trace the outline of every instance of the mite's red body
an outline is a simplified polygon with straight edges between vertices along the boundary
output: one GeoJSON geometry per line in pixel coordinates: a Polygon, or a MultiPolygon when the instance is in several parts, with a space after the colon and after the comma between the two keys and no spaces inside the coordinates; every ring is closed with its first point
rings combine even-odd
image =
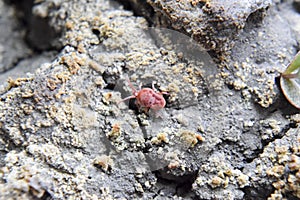
{"type": "Polygon", "coordinates": [[[129,99],[136,98],[137,102],[137,104],[140,108],[145,110],[146,111],[150,110],[148,109],[152,109],[155,111],[159,110],[165,107],[166,103],[165,98],[164,100],[163,94],[169,94],[166,92],[157,92],[154,87],[154,85],[152,82],[152,89],[150,88],[141,88],[141,86],[140,85],[140,90],[136,90],[128,80],[130,86],[132,90],[132,96],[127,97],[121,100],[124,101],[125,101],[129,99]]]}
{"type": "Polygon", "coordinates": [[[144,88],[139,91],[138,92],[136,97],[138,105],[144,108],[150,108],[154,110],[158,110],[165,107],[166,102],[165,101],[165,100],[160,92],[156,92],[152,89],[148,88],[144,88]]]}

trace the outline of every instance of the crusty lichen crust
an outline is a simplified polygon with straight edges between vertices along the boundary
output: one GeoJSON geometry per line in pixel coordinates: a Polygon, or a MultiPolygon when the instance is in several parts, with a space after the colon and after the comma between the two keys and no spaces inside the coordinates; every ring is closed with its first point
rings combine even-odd
{"type": "MultiPolygon", "coordinates": [[[[182,186],[182,179],[194,180],[188,193],[196,198],[213,199],[243,199],[248,189],[258,189],[264,186],[280,185],[281,181],[297,182],[297,152],[289,150],[298,138],[299,132],[286,131],[290,126],[299,123],[296,115],[288,119],[277,109],[267,112],[252,101],[250,91],[236,91],[244,85],[236,84],[236,90],[226,87],[222,75],[215,64],[208,64],[200,60],[185,59],[184,52],[178,52],[173,45],[159,46],[151,36],[145,18],[133,16],[133,12],[125,11],[118,3],[106,0],[90,1],[56,1],[48,0],[36,2],[34,15],[48,16],[50,25],[61,33],[62,50],[51,63],[45,63],[34,73],[25,78],[10,79],[7,86],[1,95],[0,108],[0,194],[2,199],[26,199],[51,197],[55,199],[150,199],[157,198],[180,199],[174,188],[182,186]],[[166,106],[160,119],[151,118],[148,114],[130,109],[126,104],[116,104],[125,96],[128,89],[124,83],[127,77],[137,86],[141,83],[148,84],[155,81],[159,89],[169,92],[166,106]],[[276,160],[282,152],[279,148],[269,148],[272,144],[286,141],[288,159],[281,162],[276,160]],[[275,173],[281,172],[282,164],[290,165],[292,172],[288,180],[275,173]],[[168,192],[163,184],[165,179],[177,185],[168,192]],[[262,171],[256,172],[255,162],[262,163],[262,171]],[[272,162],[264,163],[271,155],[275,158],[272,162]],[[274,141],[274,137],[280,138],[274,141]]],[[[289,187],[279,192],[291,191],[296,196],[295,184],[287,184],[289,187]]],[[[233,71],[229,70],[225,72],[230,77],[233,71]]],[[[163,37],[163,41],[168,42],[169,37],[163,37]]],[[[205,3],[210,1],[199,1],[205,3]]]]}

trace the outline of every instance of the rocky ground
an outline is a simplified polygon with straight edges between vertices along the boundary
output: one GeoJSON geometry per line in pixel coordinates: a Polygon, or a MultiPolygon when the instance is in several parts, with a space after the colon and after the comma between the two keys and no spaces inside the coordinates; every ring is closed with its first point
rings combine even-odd
{"type": "Polygon", "coordinates": [[[278,85],[278,78],[299,49],[300,16],[299,1],[259,0],[189,0],[185,1],[147,0],[96,0],[92,1],[28,0],[8,0],[0,2],[0,95],[0,199],[268,199],[300,199],[300,113],[285,100],[278,85]],[[136,107],[134,100],[118,103],[123,98],[131,94],[128,78],[134,86],[150,87],[153,81],[157,90],[167,91],[165,108],[156,112],[152,111],[145,113],[136,107]]]}

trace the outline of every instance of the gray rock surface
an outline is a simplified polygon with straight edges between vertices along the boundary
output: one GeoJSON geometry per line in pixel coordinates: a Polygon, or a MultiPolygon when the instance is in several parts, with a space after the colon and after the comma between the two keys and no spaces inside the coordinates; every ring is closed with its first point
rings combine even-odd
{"type": "MultiPolygon", "coordinates": [[[[134,16],[133,12],[125,10],[118,2],[106,0],[90,1],[68,1],[46,0],[33,3],[31,19],[46,19],[46,30],[52,30],[54,34],[47,34],[35,40],[35,25],[28,34],[32,46],[40,46],[45,51],[16,65],[14,70],[27,66],[39,66],[34,72],[26,74],[12,71],[2,74],[1,82],[11,73],[12,78],[1,85],[0,121],[0,199],[150,199],[258,199],[299,198],[300,166],[300,131],[297,127],[300,121],[298,111],[289,106],[276,85],[275,79],[296,53],[299,40],[298,15],[291,2],[251,1],[240,1],[232,5],[232,1],[165,1],[149,1],[139,4],[139,1],[127,1],[136,9],[141,5],[146,18],[134,16]],[[166,109],[147,113],[136,110],[133,102],[117,102],[131,93],[128,78],[137,89],[140,83],[144,88],[154,82],[157,89],[168,92],[166,109]],[[215,64],[209,54],[188,37],[168,29],[150,28],[146,19],[157,20],[158,15],[165,15],[163,20],[177,29],[198,37],[200,43],[217,44],[213,49],[228,55],[215,64]],[[221,20],[220,35],[216,34],[216,29],[207,28],[217,19],[221,20]],[[46,51],[50,47],[62,50],[54,58],[46,51]],[[205,22],[195,21],[200,15],[205,22]]],[[[1,10],[14,8],[1,3],[1,10]]],[[[12,58],[16,58],[15,54],[8,54],[12,58]]]]}
{"type": "Polygon", "coordinates": [[[251,93],[254,100],[263,107],[268,107],[276,102],[279,91],[275,84],[275,78],[279,76],[279,73],[284,71],[289,62],[293,59],[293,55],[297,54],[298,38],[299,31],[296,30],[297,26],[289,25],[291,20],[300,20],[299,16],[296,12],[291,12],[293,8],[291,5],[278,5],[278,9],[288,10],[289,15],[281,14],[281,11],[277,11],[274,7],[267,12],[267,16],[263,21],[258,21],[254,18],[249,18],[247,24],[236,43],[231,52],[230,61],[225,64],[227,66],[224,71],[227,76],[227,83],[237,90],[240,90],[244,93],[251,93]]]}
{"type": "MultiPolygon", "coordinates": [[[[247,23],[247,19],[252,15],[256,17],[258,20],[263,18],[266,10],[272,4],[272,0],[241,0],[237,1],[225,0],[190,0],[186,1],[148,0],[146,2],[153,7],[154,13],[151,22],[157,25],[169,26],[177,30],[183,31],[200,43],[208,50],[213,50],[219,53],[227,53],[232,47],[237,36],[243,29],[247,23]]],[[[145,4],[144,1],[134,0],[127,0],[139,15],[139,3],[144,8],[150,10],[145,4]]]]}
{"type": "Polygon", "coordinates": [[[0,3],[0,12],[1,16],[0,21],[1,26],[0,33],[0,73],[14,67],[21,60],[28,58],[32,53],[31,49],[25,44],[24,39],[25,33],[25,29],[21,25],[21,23],[17,20],[16,15],[16,11],[13,7],[6,5],[2,0],[0,3]]]}

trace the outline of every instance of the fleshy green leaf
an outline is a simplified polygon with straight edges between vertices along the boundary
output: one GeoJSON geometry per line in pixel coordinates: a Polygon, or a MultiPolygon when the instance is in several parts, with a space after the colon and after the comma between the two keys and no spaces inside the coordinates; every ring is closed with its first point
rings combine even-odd
{"type": "Polygon", "coordinates": [[[280,80],[280,85],[283,92],[283,93],[288,101],[295,107],[299,109],[300,109],[300,76],[297,76],[297,78],[287,78],[281,77],[280,80]]]}
{"type": "Polygon", "coordinates": [[[295,107],[299,109],[300,109],[300,52],[298,52],[294,59],[287,68],[280,78],[280,85],[284,95],[289,102],[295,107]]]}
{"type": "Polygon", "coordinates": [[[283,74],[290,74],[296,70],[300,67],[300,52],[298,52],[295,57],[293,61],[292,61],[284,72],[283,74]]]}

